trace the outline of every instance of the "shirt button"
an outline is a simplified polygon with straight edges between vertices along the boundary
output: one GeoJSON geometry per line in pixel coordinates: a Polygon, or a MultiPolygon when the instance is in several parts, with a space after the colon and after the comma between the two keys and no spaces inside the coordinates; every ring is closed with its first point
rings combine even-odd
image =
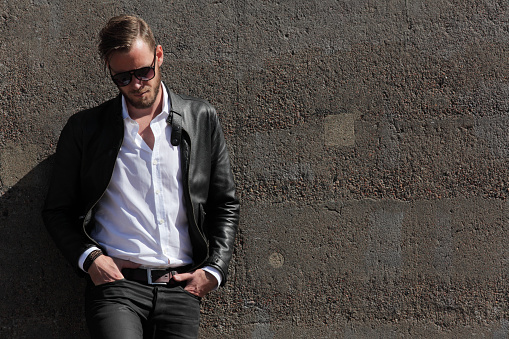
{"type": "Polygon", "coordinates": [[[159,224],[164,224],[164,220],[162,219],[160,219],[159,222],[159,224]]]}

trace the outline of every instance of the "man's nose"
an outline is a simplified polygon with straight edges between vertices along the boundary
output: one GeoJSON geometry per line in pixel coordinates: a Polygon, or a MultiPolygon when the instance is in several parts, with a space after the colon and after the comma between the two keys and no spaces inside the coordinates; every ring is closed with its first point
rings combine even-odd
{"type": "Polygon", "coordinates": [[[142,87],[143,85],[143,80],[139,80],[138,78],[133,75],[132,74],[131,82],[131,86],[137,89],[142,87]]]}

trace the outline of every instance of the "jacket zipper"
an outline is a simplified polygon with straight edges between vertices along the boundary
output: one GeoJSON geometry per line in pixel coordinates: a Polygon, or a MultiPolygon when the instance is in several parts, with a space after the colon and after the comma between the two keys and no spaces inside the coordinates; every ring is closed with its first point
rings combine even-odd
{"type": "MultiPolygon", "coordinates": [[[[208,242],[202,232],[196,220],[196,215],[195,217],[194,209],[190,194],[189,187],[189,178],[190,158],[189,154],[190,154],[191,143],[189,141],[185,149],[185,154],[183,154],[184,158],[185,166],[184,165],[185,173],[185,191],[184,189],[185,198],[189,203],[189,207],[191,211],[192,220],[198,232],[202,239],[205,243],[206,247],[206,255],[204,259],[200,263],[196,263],[192,269],[195,269],[201,266],[206,262],[209,251],[209,246],[208,242]]],[[[189,137],[184,130],[183,137],[184,135],[188,138],[185,139],[189,139],[189,137]]],[[[181,145],[181,152],[182,150],[182,143],[181,145]]]]}

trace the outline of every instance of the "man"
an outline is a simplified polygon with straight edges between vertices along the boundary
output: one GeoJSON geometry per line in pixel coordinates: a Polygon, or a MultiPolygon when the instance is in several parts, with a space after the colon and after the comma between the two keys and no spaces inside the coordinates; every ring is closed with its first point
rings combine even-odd
{"type": "Polygon", "coordinates": [[[43,212],[45,225],[59,248],[74,267],[88,278],[85,307],[88,326],[93,338],[196,338],[199,327],[200,299],[226,281],[239,217],[239,203],[236,196],[229,158],[222,130],[214,108],[205,101],[175,94],[167,89],[161,81],[160,69],[164,56],[162,47],[156,44],[151,30],[142,19],[131,16],[119,16],[111,19],[101,31],[99,50],[113,81],[120,91],[119,96],[96,107],[73,115],[63,129],[57,147],[54,171],[43,212]]]}

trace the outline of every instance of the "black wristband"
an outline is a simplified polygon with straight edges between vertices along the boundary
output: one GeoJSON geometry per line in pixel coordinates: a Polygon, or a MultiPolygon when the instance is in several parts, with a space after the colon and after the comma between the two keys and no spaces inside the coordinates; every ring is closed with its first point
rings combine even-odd
{"type": "Polygon", "coordinates": [[[91,265],[99,256],[103,255],[102,251],[100,250],[94,250],[88,255],[83,264],[83,268],[87,273],[91,265]]]}

